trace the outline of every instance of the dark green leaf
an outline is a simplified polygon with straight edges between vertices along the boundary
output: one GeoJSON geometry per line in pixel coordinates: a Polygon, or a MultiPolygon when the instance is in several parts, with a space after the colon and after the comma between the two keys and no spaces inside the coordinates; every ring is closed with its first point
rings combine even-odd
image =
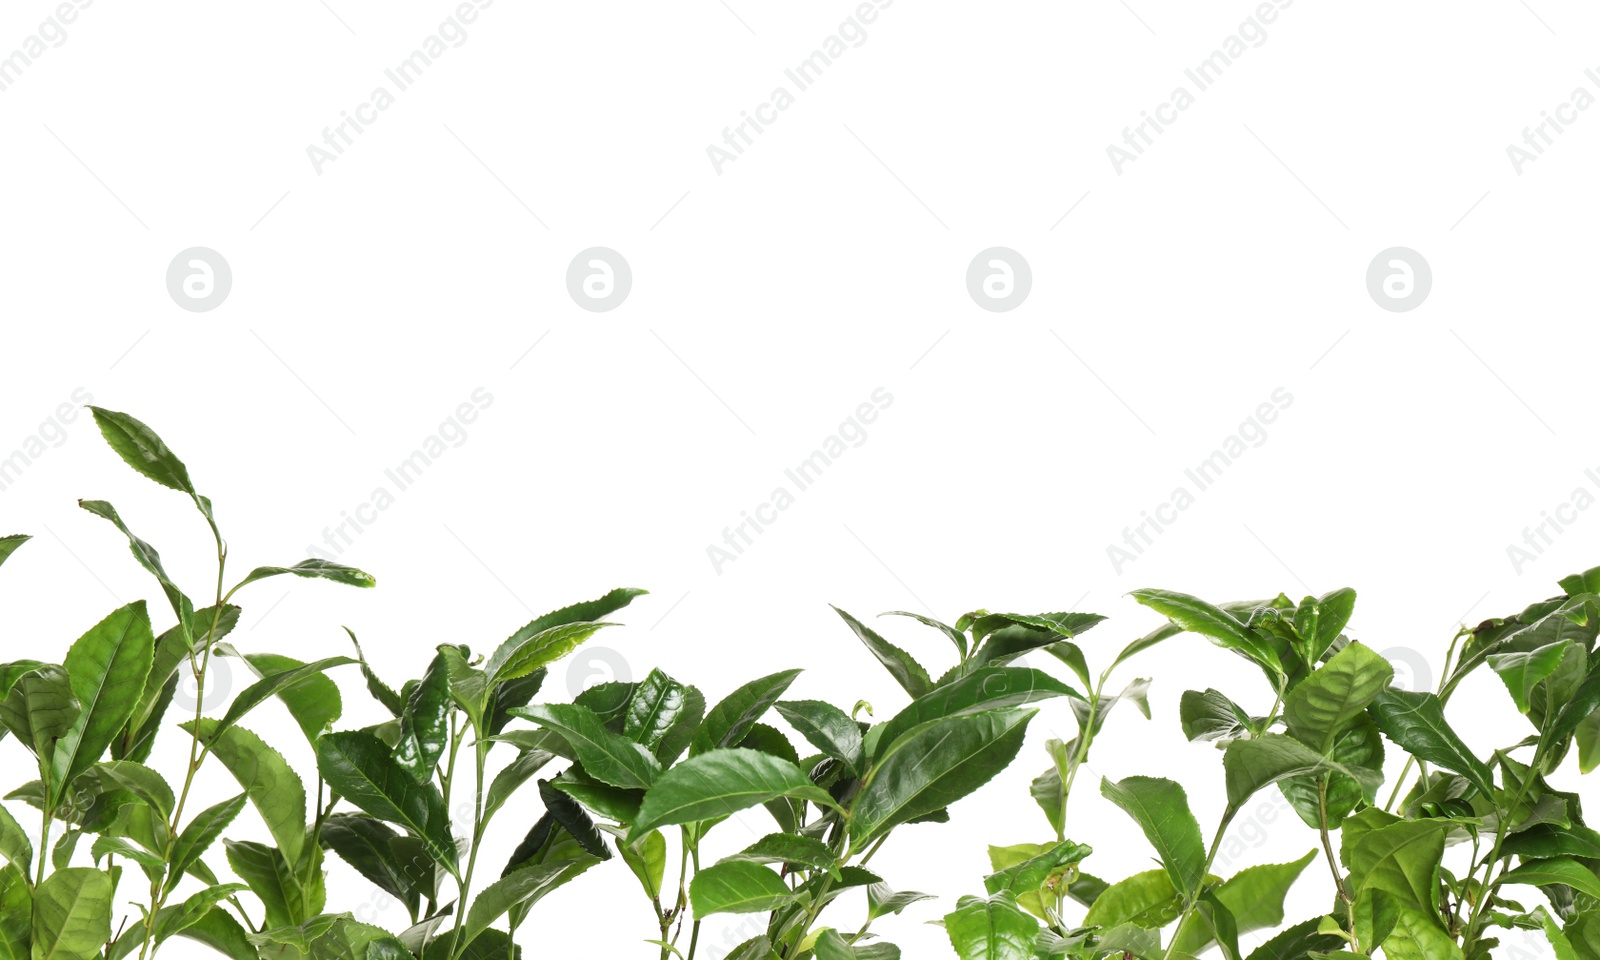
{"type": "Polygon", "coordinates": [[[932,722],[900,738],[888,748],[856,798],[850,823],[851,850],[858,851],[895,826],[944,808],[978,789],[1006,767],[1016,756],[1035,711],[1004,709],[932,722]]]}
{"type": "Polygon", "coordinates": [[[1015,707],[1063,695],[1083,699],[1074,690],[1040,671],[1023,667],[991,666],[979,668],[968,674],[945,684],[913,702],[885,723],[877,736],[878,754],[892,748],[895,741],[912,729],[932,721],[1015,707]]]}
{"type": "Polygon", "coordinates": [[[1230,742],[1224,756],[1224,762],[1229,806],[1238,811],[1257,790],[1285,779],[1318,775],[1330,771],[1352,778],[1364,787],[1369,799],[1381,780],[1381,771],[1358,767],[1347,767],[1319,753],[1297,740],[1281,734],[1265,734],[1260,737],[1230,742]]]}
{"type": "Polygon", "coordinates": [[[1443,715],[1443,703],[1432,693],[1412,692],[1391,688],[1381,692],[1370,705],[1371,714],[1384,735],[1418,759],[1430,762],[1466,777],[1487,798],[1493,797],[1492,773],[1449,726],[1443,715]]]}
{"type": "Polygon", "coordinates": [[[1216,690],[1207,688],[1204,692],[1189,690],[1184,692],[1180,700],[1180,722],[1185,735],[1191,741],[1229,741],[1248,731],[1252,719],[1228,697],[1216,690]]]}
{"type": "Polygon", "coordinates": [[[647,793],[628,837],[631,843],[657,827],[725,817],[738,811],[784,796],[810,800],[820,805],[833,806],[832,798],[814,784],[797,766],[777,757],[744,748],[721,748],[692,757],[662,773],[647,793]]]}
{"type": "Polygon", "coordinates": [[[638,687],[629,701],[626,711],[623,731],[624,735],[654,751],[688,707],[688,688],[658,669],[654,669],[638,687]]]}
{"type": "Polygon", "coordinates": [[[334,814],[324,821],[320,839],[325,848],[330,849],[365,878],[379,888],[403,903],[414,917],[419,904],[419,893],[398,859],[391,842],[399,836],[392,828],[372,817],[356,814],[334,814]]]}
{"type": "Polygon", "coordinates": [[[599,717],[592,711],[578,704],[562,705],[540,705],[517,709],[514,713],[561,734],[574,751],[589,775],[600,781],[625,789],[643,789],[655,781],[660,773],[660,764],[651,753],[638,743],[605,729],[599,717]]]}
{"type": "Polygon", "coordinates": [[[443,754],[450,736],[448,717],[451,704],[448,662],[444,654],[437,654],[431,662],[421,681],[411,690],[400,718],[400,738],[394,749],[394,760],[419,782],[426,783],[432,779],[436,765],[443,754]]]}
{"type": "Polygon", "coordinates": [[[904,611],[888,611],[881,616],[898,616],[907,617],[940,631],[956,645],[960,658],[966,659],[968,651],[968,643],[967,636],[962,632],[933,618],[912,612],[904,611]]]}
{"type": "Polygon", "coordinates": [[[926,671],[909,653],[887,641],[855,618],[841,609],[834,607],[835,611],[912,698],[922,697],[932,688],[933,683],[926,671]]]}
{"type": "Polygon", "coordinates": [[[695,734],[691,748],[691,755],[697,755],[713,749],[735,746],[784,693],[802,671],[789,670],[767,676],[743,685],[725,698],[709,711],[695,734]]]}
{"type": "Polygon", "coordinates": [[[863,758],[861,727],[840,709],[822,701],[778,701],[776,708],[781,716],[811,744],[826,755],[841,762],[850,776],[857,776],[862,769],[863,758]]]}
{"type": "Polygon", "coordinates": [[[1390,683],[1394,672],[1387,660],[1363,644],[1351,642],[1292,690],[1284,700],[1283,711],[1289,734],[1319,753],[1329,754],[1336,739],[1390,683]]]}
{"type": "Polygon", "coordinates": [[[358,730],[325,735],[317,744],[318,769],[329,786],[362,810],[382,820],[400,825],[422,840],[430,857],[454,875],[457,867],[457,855],[447,811],[437,788],[431,783],[419,783],[396,762],[389,749],[375,737],[358,730]]]}
{"type": "Polygon", "coordinates": [[[74,723],[57,741],[51,764],[53,799],[60,800],[68,784],[101,759],[113,739],[127,723],[144,686],[153,658],[154,639],[144,601],[139,601],[118,609],[77,640],[70,648],[63,662],[81,711],[74,723]]]}
{"type": "Polygon", "coordinates": [[[247,793],[243,793],[214,805],[201,812],[180,832],[173,845],[165,888],[169,893],[240,812],[247,800],[247,793]]]}

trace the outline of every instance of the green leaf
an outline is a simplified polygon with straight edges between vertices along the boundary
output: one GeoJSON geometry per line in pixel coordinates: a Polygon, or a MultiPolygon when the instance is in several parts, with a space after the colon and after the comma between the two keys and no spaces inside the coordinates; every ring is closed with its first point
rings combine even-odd
{"type": "Polygon", "coordinates": [[[1321,918],[1313,918],[1288,927],[1259,947],[1249,955],[1248,960],[1304,960],[1310,954],[1327,952],[1346,945],[1346,941],[1337,936],[1319,932],[1321,918]]]}
{"type": "Polygon", "coordinates": [[[1009,893],[999,893],[986,899],[975,897],[963,897],[958,903],[957,910],[945,917],[945,928],[950,941],[961,960],[1031,960],[1035,957],[1034,946],[1040,928],[1038,922],[1021,909],[1009,893]]]}
{"type": "Polygon", "coordinates": [[[1071,758],[1064,743],[1058,739],[1053,738],[1046,741],[1046,751],[1052,759],[1052,765],[1033,780],[1030,785],[1030,794],[1041,809],[1054,830],[1060,833],[1064,828],[1064,815],[1066,787],[1065,780],[1071,765],[1071,758]]]}
{"type": "Polygon", "coordinates": [[[880,616],[900,616],[910,618],[941,632],[955,644],[961,659],[966,659],[968,652],[968,642],[967,637],[963,632],[930,617],[907,611],[888,611],[880,616]]]}
{"type": "MultiPolygon", "coordinates": [[[[1339,827],[1352,812],[1366,801],[1371,781],[1363,782],[1336,771],[1326,771],[1316,776],[1286,777],[1278,783],[1279,789],[1307,825],[1317,830],[1322,824],[1324,816],[1330,829],[1339,827]],[[1326,804],[1322,802],[1318,785],[1320,779],[1326,779],[1326,804]]],[[[1369,716],[1362,716],[1356,723],[1339,735],[1331,753],[1331,760],[1345,768],[1371,771],[1369,777],[1374,779],[1382,774],[1384,755],[1383,737],[1369,716]]]]}
{"type": "Polygon", "coordinates": [[[666,840],[660,831],[651,831],[635,843],[619,842],[618,848],[623,860],[639,880],[647,896],[653,900],[660,897],[663,887],[667,854],[666,840]]]}
{"type": "Polygon", "coordinates": [[[633,598],[648,593],[641,589],[624,588],[611,591],[599,599],[570,606],[544,615],[528,623],[500,645],[490,657],[484,668],[490,682],[495,683],[525,675],[564,657],[590,636],[603,627],[613,625],[595,622],[628,605],[633,598]]]}
{"type": "Polygon", "coordinates": [[[15,534],[0,537],[0,566],[6,562],[17,549],[32,538],[28,535],[15,534]]]}
{"type": "Polygon", "coordinates": [[[93,960],[111,936],[111,920],[113,885],[110,875],[104,871],[88,868],[66,868],[54,872],[33,890],[32,960],[93,960]]]}
{"type": "Polygon", "coordinates": [[[1109,929],[1125,924],[1151,928],[1163,927],[1177,918],[1182,908],[1182,898],[1166,869],[1157,869],[1138,873],[1110,886],[1095,899],[1084,919],[1084,924],[1098,926],[1109,929]]]}
{"type": "Polygon", "coordinates": [[[935,721],[901,737],[887,750],[857,796],[850,821],[851,850],[856,852],[898,825],[938,811],[974,792],[1010,764],[1020,750],[1028,725],[1036,711],[1006,709],[935,721]]]}
{"type": "Polygon", "coordinates": [[[1560,665],[1570,641],[1560,640],[1529,651],[1498,654],[1488,656],[1487,661],[1506,686],[1519,711],[1525,715],[1529,712],[1531,705],[1530,700],[1535,686],[1555,672],[1560,665]]]}
{"type": "Polygon", "coordinates": [[[752,862],[729,860],[708,866],[695,873],[690,889],[691,899],[696,919],[722,913],[736,914],[769,912],[794,899],[796,895],[773,869],[752,862]]]}
{"type": "Polygon", "coordinates": [[[1185,736],[1192,742],[1232,740],[1249,731],[1252,719],[1228,697],[1216,690],[1209,688],[1203,692],[1191,690],[1185,691],[1180,698],[1180,722],[1185,736]]]}
{"type": "Polygon", "coordinates": [[[736,746],[783,694],[802,670],[787,670],[752,681],[735,690],[710,710],[696,732],[691,747],[691,757],[713,749],[736,746]]]}
{"type": "Polygon", "coordinates": [[[115,611],[72,644],[63,662],[82,713],[57,742],[51,765],[53,801],[58,801],[74,779],[101,759],[112,741],[128,721],[143,687],[153,659],[154,639],[144,601],[137,601],[115,611]]]}
{"type": "Polygon", "coordinates": [[[153,926],[153,941],[156,946],[180,933],[196,923],[220,901],[248,888],[247,884],[233,883],[211,885],[191,895],[180,903],[166,907],[157,913],[153,926]]]}
{"type": "Polygon", "coordinates": [[[782,833],[768,834],[739,853],[723,858],[722,862],[736,861],[763,864],[787,864],[829,872],[837,875],[841,863],[838,856],[825,844],[813,837],[782,833]]]}
{"type": "MultiPolygon", "coordinates": [[[[245,790],[283,854],[291,864],[299,864],[306,837],[306,796],[303,784],[281,755],[244,727],[232,726],[217,734],[218,721],[207,718],[199,720],[199,726],[191,719],[180,726],[193,734],[198,728],[198,736],[209,752],[219,759],[245,790]]],[[[341,794],[353,798],[353,794],[339,785],[333,785],[341,794]]]]}
{"type": "Polygon", "coordinates": [[[418,783],[394,758],[390,749],[374,736],[360,731],[330,733],[318,741],[316,753],[319,771],[330,787],[363,811],[382,820],[400,825],[422,841],[429,856],[455,876],[458,862],[448,815],[438,789],[431,783],[418,783]]]}
{"type": "Polygon", "coordinates": [[[606,730],[598,716],[591,710],[578,704],[556,705],[535,704],[512,712],[560,734],[572,748],[590,776],[607,784],[626,789],[642,789],[655,782],[661,771],[659,762],[645,747],[621,735],[606,730]]]}
{"type": "Polygon", "coordinates": [[[896,892],[885,883],[879,882],[868,886],[868,918],[875,920],[883,916],[898,915],[908,907],[918,902],[937,899],[934,895],[914,891],[896,892]]]}
{"type": "Polygon", "coordinates": [[[1381,772],[1359,767],[1347,767],[1319,753],[1297,740],[1281,734],[1264,734],[1258,738],[1232,741],[1223,756],[1229,806],[1236,811],[1259,789],[1282,780],[1334,772],[1348,776],[1362,785],[1370,799],[1381,779],[1381,772]]]}
{"type": "Polygon", "coordinates": [[[1545,933],[1557,960],[1579,960],[1579,957],[1571,941],[1567,936],[1565,932],[1545,908],[1540,906],[1533,911],[1545,933]]]}
{"type": "Polygon", "coordinates": [[[663,772],[648,791],[628,837],[631,843],[657,827],[726,817],[738,811],[781,797],[803,798],[825,806],[834,806],[831,796],[816,786],[798,767],[786,760],[753,750],[741,748],[720,748],[692,757],[663,772]]]}
{"type": "Polygon", "coordinates": [[[57,741],[78,725],[81,718],[81,706],[73,691],[71,678],[62,666],[43,665],[18,677],[0,704],[0,721],[29,749],[40,759],[41,770],[49,771],[57,741]]]}
{"type": "Polygon", "coordinates": [[[1561,856],[1552,858],[1528,861],[1502,875],[1501,883],[1519,883],[1542,887],[1555,884],[1565,885],[1589,896],[1600,898],[1600,881],[1593,870],[1571,857],[1561,856]]]}
{"type": "Polygon", "coordinates": [[[1350,871],[1353,893],[1359,896],[1368,890],[1381,890],[1405,902],[1431,909],[1436,881],[1435,874],[1443,854],[1446,834],[1454,824],[1446,820],[1398,820],[1376,809],[1370,809],[1346,821],[1342,834],[1341,859],[1350,871]]]}
{"type": "Polygon", "coordinates": [[[130,415],[94,406],[89,407],[104,438],[112,448],[128,465],[141,474],[167,487],[197,496],[186,467],[151,428],[130,415]]]}
{"type": "Polygon", "coordinates": [[[788,723],[810,743],[824,754],[841,762],[849,776],[858,776],[863,767],[863,753],[861,729],[858,723],[838,708],[822,701],[779,701],[775,707],[788,723]]]}
{"type": "Polygon", "coordinates": [[[343,860],[374,885],[403,903],[414,918],[419,904],[419,893],[399,861],[391,842],[400,835],[379,819],[359,814],[336,814],[325,818],[320,837],[323,846],[334,851],[343,860]]]}
{"type": "Polygon", "coordinates": [[[247,799],[247,793],[242,793],[234,797],[211,806],[194,817],[180,833],[173,846],[165,888],[169,893],[241,811],[247,799]]]}
{"type": "Polygon", "coordinates": [[[824,928],[816,940],[813,948],[815,960],[857,960],[857,954],[847,941],[834,928],[824,928]]]}
{"type": "MultiPolygon", "coordinates": [[[[1042,850],[1038,854],[1002,868],[996,863],[997,871],[985,877],[986,890],[990,895],[1008,890],[1020,899],[1027,894],[1033,893],[1053,877],[1060,876],[1092,853],[1091,847],[1068,840],[1042,850]]],[[[994,852],[1000,848],[990,847],[992,863],[994,859],[994,852]]]]}
{"type": "Polygon", "coordinates": [[[28,835],[4,806],[0,804],[0,857],[4,857],[8,863],[16,865],[25,876],[30,873],[32,865],[33,849],[31,841],[28,835]]]}
{"type": "Polygon", "coordinates": [[[1390,688],[1381,692],[1370,705],[1371,714],[1385,736],[1418,759],[1432,763],[1465,777],[1487,798],[1493,798],[1494,790],[1491,770],[1470,749],[1450,727],[1444,718],[1442,701],[1435,694],[1390,688]]]}
{"type": "Polygon", "coordinates": [[[1401,904],[1398,909],[1395,926],[1383,942],[1384,956],[1393,960],[1464,960],[1463,950],[1435,918],[1432,909],[1425,909],[1409,904],[1401,904]]]}
{"type": "Polygon", "coordinates": [[[1314,635],[1306,638],[1313,641],[1313,657],[1319,659],[1323,653],[1333,645],[1350,620],[1356,599],[1356,592],[1350,588],[1340,588],[1322,595],[1316,602],[1318,613],[1314,635]]]}
{"type": "Polygon", "coordinates": [[[995,710],[1006,709],[1060,696],[1083,699],[1077,692],[1041,671],[1024,667],[993,666],[979,668],[966,675],[948,682],[916,700],[883,724],[882,731],[877,734],[877,751],[880,755],[905,733],[928,722],[995,710]]]}
{"type": "Polygon", "coordinates": [[[629,699],[622,725],[623,736],[652,750],[657,747],[689,706],[689,688],[657,669],[650,671],[629,699]]]}
{"type": "Polygon", "coordinates": [[[507,802],[516,790],[532,776],[554,759],[555,754],[540,750],[525,750],[517,758],[500,770],[492,780],[486,795],[482,820],[486,822],[507,802]]]}
{"type": "Polygon", "coordinates": [[[152,545],[135,535],[126,525],[112,504],[104,501],[80,500],[79,507],[111,522],[128,540],[130,549],[137,562],[157,579],[180,622],[179,629],[188,634],[190,626],[189,615],[193,610],[190,601],[173,582],[165,570],[158,552],[152,545]]]}
{"type": "MultiPolygon", "coordinates": [[[[1283,904],[1291,886],[1317,854],[1315,849],[1295,861],[1281,864],[1265,864],[1245,868],[1213,889],[1214,895],[1233,917],[1237,935],[1280,926],[1283,919],[1283,904]]],[[[1192,919],[1180,927],[1174,936],[1174,950],[1179,953],[1197,955],[1213,941],[1213,933],[1202,923],[1192,919]]]]}
{"type": "Polygon", "coordinates": [[[421,783],[431,782],[435,768],[445,749],[450,735],[448,717],[451,704],[448,661],[444,654],[436,654],[420,682],[410,691],[401,716],[400,738],[394,749],[394,758],[399,765],[421,783]]]}
{"type": "Polygon", "coordinates": [[[105,761],[95,765],[90,772],[101,784],[104,789],[125,789],[156,811],[164,819],[170,819],[175,801],[172,789],[158,772],[141,764],[125,761],[105,761]]]}
{"type": "Polygon", "coordinates": [[[237,624],[241,608],[226,603],[220,609],[214,606],[192,613],[193,637],[189,626],[180,623],[157,637],[153,662],[140,698],[122,738],[113,743],[113,756],[118,759],[129,759],[141,762],[149,755],[178,682],[178,669],[187,662],[196,645],[202,648],[208,636],[212,643],[226,637],[237,624]]]}
{"type": "Polygon", "coordinates": [[[1114,783],[1103,777],[1101,785],[1101,794],[1120,807],[1136,821],[1156,851],[1175,888],[1191,896],[1198,892],[1204,880],[1206,854],[1198,825],[1190,810],[1184,788],[1171,780],[1137,776],[1114,783]]]}
{"type": "Polygon", "coordinates": [[[272,577],[289,574],[308,579],[323,579],[360,588],[371,588],[376,586],[376,578],[364,571],[328,560],[313,558],[304,560],[290,567],[266,566],[256,568],[234,587],[232,593],[249,584],[272,577]]]}
{"type": "Polygon", "coordinates": [[[0,960],[31,960],[32,892],[26,871],[13,864],[0,869],[0,960]]]}
{"type": "Polygon", "coordinates": [[[1291,690],[1284,701],[1284,715],[1290,735],[1323,755],[1330,752],[1337,736],[1361,715],[1376,696],[1390,684],[1394,671],[1387,660],[1361,643],[1350,642],[1322,666],[1291,690]]]}
{"type": "Polygon", "coordinates": [[[1275,652],[1251,632],[1245,624],[1229,612],[1190,595],[1177,592],[1148,588],[1131,591],[1129,595],[1138,602],[1162,614],[1187,631],[1201,634],[1224,648],[1235,650],[1281,676],[1284,671],[1275,652]]]}
{"type": "Polygon", "coordinates": [[[477,895],[467,913],[462,932],[462,945],[469,944],[487,929],[498,918],[515,907],[526,908],[588,869],[597,862],[592,856],[518,868],[485,888],[477,895]]]}
{"type": "Polygon", "coordinates": [[[1546,823],[1519,830],[1505,839],[1501,848],[1501,857],[1518,856],[1528,860],[1568,855],[1593,860],[1600,860],[1600,832],[1579,824],[1564,826],[1546,823]]]}
{"type": "Polygon", "coordinates": [[[258,842],[224,840],[227,860],[232,871],[246,882],[265,908],[265,928],[294,926],[321,909],[323,896],[307,896],[316,892],[304,890],[300,876],[290,866],[277,848],[258,842]]]}
{"type": "Polygon", "coordinates": [[[230,960],[258,960],[259,954],[248,938],[243,928],[230,914],[219,908],[214,907],[194,923],[179,931],[178,935],[210,947],[230,960]]]}
{"type": "Polygon", "coordinates": [[[834,606],[836,612],[910,696],[917,699],[932,689],[933,683],[926,671],[910,654],[886,640],[849,614],[834,606]]]}
{"type": "Polygon", "coordinates": [[[590,855],[600,860],[609,860],[612,855],[604,840],[603,836],[594,823],[573,798],[553,787],[549,781],[540,781],[538,785],[541,799],[549,815],[590,855]]]}
{"type": "Polygon", "coordinates": [[[354,659],[342,656],[331,657],[308,664],[289,657],[270,654],[241,654],[225,643],[221,649],[230,655],[241,656],[261,679],[236,695],[213,734],[224,731],[235,724],[261,703],[275,696],[282,700],[312,745],[326,731],[342,712],[337,686],[322,673],[333,667],[357,663],[354,659]]]}

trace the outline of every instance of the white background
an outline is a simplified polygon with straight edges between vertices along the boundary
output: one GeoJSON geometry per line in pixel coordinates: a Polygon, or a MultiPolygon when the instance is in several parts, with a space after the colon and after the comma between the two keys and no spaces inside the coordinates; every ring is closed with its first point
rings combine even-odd
{"type": "MultiPolygon", "coordinates": [[[[716,172],[705,151],[841,25],[852,3],[495,4],[335,162],[316,172],[306,152],[452,13],[451,3],[120,4],[100,0],[0,93],[4,364],[0,457],[23,447],[77,387],[154,425],[214,500],[238,568],[297,560],[481,386],[494,403],[341,557],[378,575],[377,591],[273,580],[248,592],[240,645],[306,658],[344,651],[341,623],[356,629],[379,671],[396,687],[446,640],[487,650],[535,614],[627,584],[653,590],[597,641],[596,663],[641,677],[655,664],[719,697],[746,679],[796,665],[808,668],[790,695],[898,709],[905,698],[830,611],[1093,610],[1113,617],[1084,640],[1095,663],[1157,622],[1124,592],[1154,585],[1221,599],[1359,589],[1353,636],[1437,668],[1453,629],[1552,594],[1556,578],[1600,561],[1589,511],[1519,571],[1506,548],[1584,486],[1591,467],[1595,165],[1600,110],[1588,110],[1519,175],[1505,151],[1600,68],[1600,13],[1567,0],[1461,4],[1295,3],[1120,176],[1106,153],[1253,12],[1252,3],[894,4],[735,162],[716,172]],[[880,386],[894,403],[737,561],[715,571],[706,552],[880,386]],[[1293,405],[1135,561],[1116,571],[1107,552],[1281,386],[1293,405]],[[631,297],[609,314],[579,310],[564,286],[568,261],[594,244],[622,251],[634,271],[631,297]],[[968,261],[994,244],[1020,250],[1034,272],[1031,296],[1008,314],[979,310],[964,288],[968,261]],[[197,244],[221,251],[233,269],[232,295],[209,314],[178,309],[163,281],[174,254],[197,244]],[[1432,295],[1407,314],[1379,309],[1364,285],[1369,260],[1396,244],[1418,249],[1433,267],[1432,295]]],[[[4,654],[52,657],[118,602],[156,594],[112,528],[75,507],[76,497],[109,498],[197,596],[212,575],[204,526],[180,498],[125,470],[81,418],[0,493],[0,528],[37,535],[3,570],[4,654]]],[[[892,884],[941,896],[880,927],[915,958],[949,955],[933,919],[982,886],[986,845],[1050,838],[1026,791],[1047,734],[1069,734],[1070,713],[1047,704],[1017,765],[939,826],[907,829],[873,863],[892,884]]],[[[1258,674],[1197,638],[1184,636],[1135,661],[1126,676],[1154,675],[1153,722],[1118,714],[1090,764],[1095,774],[1177,777],[1208,833],[1222,809],[1220,755],[1184,742],[1175,714],[1182,689],[1216,685],[1259,712],[1271,701],[1258,674]]],[[[551,896],[526,929],[546,956],[654,956],[649,908],[614,864],[551,896]]],[[[1089,870],[1114,877],[1146,867],[1145,841],[1083,777],[1068,833],[1097,847],[1089,870]]],[[[1484,754],[1527,733],[1491,677],[1457,696],[1452,716],[1484,754]]],[[[1229,868],[1298,857],[1316,837],[1281,807],[1229,868]]],[[[54,6],[19,0],[0,8],[0,56],[27,41],[54,6]]],[[[329,904],[402,924],[351,871],[336,865],[329,904]]],[[[908,622],[883,621],[883,630],[941,671],[952,654],[940,636],[908,622]]],[[[275,703],[250,721],[309,772],[310,754],[275,703]]],[[[1291,900],[1289,922],[1326,910],[1333,883],[1314,862],[1291,900]]],[[[532,802],[505,810],[492,842],[505,850],[539,813],[532,802]]],[[[379,716],[346,671],[346,725],[379,716]]],[[[732,823],[713,837],[713,857],[754,839],[732,823]]],[[[234,792],[220,767],[203,777],[206,799],[234,792]]],[[[9,741],[0,756],[16,782],[25,756],[9,741]]],[[[545,691],[565,701],[568,677],[558,669],[545,691]]]]}

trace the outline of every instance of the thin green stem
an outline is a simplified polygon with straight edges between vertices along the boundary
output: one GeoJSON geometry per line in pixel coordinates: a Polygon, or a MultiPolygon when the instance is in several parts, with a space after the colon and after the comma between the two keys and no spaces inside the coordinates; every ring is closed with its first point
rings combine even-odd
{"type": "MultiPolygon", "coordinates": [[[[1225,811],[1208,852],[1201,872],[1200,887],[1192,893],[1185,895],[1184,904],[1177,921],[1177,930],[1181,930],[1198,903],[1205,884],[1205,877],[1209,875],[1212,864],[1220,848],[1221,843],[1232,820],[1238,811],[1230,805],[1225,811]]],[[[1172,960],[1178,939],[1175,934],[1163,955],[1163,960],[1172,960]]]]}
{"type": "Polygon", "coordinates": [[[53,816],[52,811],[47,807],[41,810],[41,834],[37,874],[36,887],[44,883],[46,863],[49,858],[49,837],[53,816]]]}
{"type": "Polygon", "coordinates": [[[474,742],[475,760],[475,795],[473,835],[466,872],[458,885],[459,894],[450,957],[457,958],[463,948],[461,941],[464,920],[469,906],[469,896],[484,829],[485,774],[488,742],[478,738],[474,742]]]}

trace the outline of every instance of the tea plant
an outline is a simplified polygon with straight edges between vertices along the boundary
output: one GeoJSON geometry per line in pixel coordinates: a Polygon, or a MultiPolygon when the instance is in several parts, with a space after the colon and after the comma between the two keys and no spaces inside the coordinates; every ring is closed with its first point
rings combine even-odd
{"type": "MultiPolygon", "coordinates": [[[[243,587],[285,574],[370,588],[368,573],[324,560],[255,568],[228,587],[229,552],[209,499],[197,493],[186,466],[149,427],[128,415],[91,407],[102,434],[126,464],[194,503],[215,545],[216,573],[201,610],[109,502],[81,501],[82,508],[114,525],[161,593],[172,624],[157,636],[145,601],[123,605],[81,635],[58,665],[26,658],[0,667],[0,746],[31,754],[35,775],[3,798],[38,811],[34,834],[0,804],[0,960],[146,960],[176,936],[205,944],[233,960],[518,960],[517,934],[542,898],[609,860],[629,870],[653,935],[639,950],[662,960],[709,956],[701,924],[719,914],[747,915],[753,925],[731,960],[895,960],[902,955],[876,928],[932,896],[895,890],[870,866],[892,837],[970,815],[962,802],[1014,762],[1036,712],[1064,699],[1077,736],[1043,744],[1050,763],[1029,785],[1045,821],[1034,837],[991,847],[983,895],[960,898],[941,921],[960,960],[1185,960],[1210,952],[1229,960],[1299,960],[1304,957],[1481,960],[1503,951],[1508,930],[1545,936],[1558,960],[1600,960],[1600,834],[1585,825],[1580,796],[1551,786],[1558,769],[1600,767],[1600,567],[1561,580],[1561,595],[1455,632],[1435,691],[1403,690],[1386,659],[1349,634],[1355,592],[1218,604],[1166,590],[1132,592],[1164,622],[1106,658],[1082,640],[1103,618],[1091,613],[965,614],[952,624],[904,612],[956,648],[952,665],[936,678],[911,654],[842,610],[838,615],[903,689],[908,702],[878,722],[871,704],[791,698],[799,668],[754,679],[716,702],[659,668],[640,681],[601,684],[564,703],[534,703],[550,670],[644,591],[625,588],[536,618],[482,655],[457,642],[437,646],[418,675],[394,689],[377,676],[349,631],[350,654],[307,662],[230,643],[243,587]],[[1208,786],[1137,774],[1097,787],[1141,829],[1160,866],[1128,874],[1093,859],[1094,824],[1072,815],[1071,796],[1110,716],[1125,701],[1150,718],[1148,677],[1112,686],[1131,658],[1188,632],[1242,659],[1265,686],[1184,691],[1175,718],[1187,741],[1219,750],[1222,814],[1208,835],[1190,810],[1190,792],[1208,786]],[[1303,823],[1305,855],[1217,876],[1218,854],[1237,816],[1264,790],[1278,790],[1303,823]],[[1463,685],[1481,667],[1491,671],[1529,727],[1486,747],[1467,744],[1445,717],[1463,685]],[[330,904],[325,873],[329,851],[406,910],[404,929],[381,930],[330,904]],[[218,657],[234,658],[258,677],[216,716],[167,717],[185,669],[202,688],[218,657]],[[361,729],[335,730],[344,706],[332,670],[354,666],[388,719],[361,729]],[[241,723],[269,699],[287,710],[305,740],[271,746],[241,723]],[[238,794],[195,814],[189,802],[218,763],[239,787],[238,794]],[[1285,902],[1297,882],[1327,890],[1327,909],[1285,925],[1285,902]],[[489,861],[488,828],[501,815],[530,824],[510,856],[489,861]],[[164,774],[150,765],[157,736],[169,724],[181,730],[185,762],[164,774]],[[249,807],[270,841],[223,839],[249,807]],[[1066,667],[1065,680],[1019,662],[1026,654],[1066,667]],[[302,754],[316,779],[303,781],[283,751],[302,754]],[[840,924],[847,897],[863,921],[840,924]],[[758,839],[731,841],[733,819],[758,839]],[[114,930],[115,901],[135,906],[114,930]],[[1397,774],[1380,802],[1386,767],[1397,774]]],[[[0,566],[28,542],[0,536],[0,566]]],[[[618,910],[618,896],[589,888],[618,910]]]]}

